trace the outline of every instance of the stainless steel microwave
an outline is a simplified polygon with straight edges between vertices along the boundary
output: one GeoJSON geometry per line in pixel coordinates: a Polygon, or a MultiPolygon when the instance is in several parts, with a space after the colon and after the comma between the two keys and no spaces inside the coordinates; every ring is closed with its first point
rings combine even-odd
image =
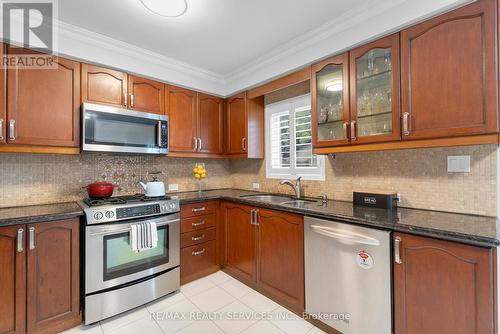
{"type": "Polygon", "coordinates": [[[169,146],[169,127],[168,116],[129,110],[110,106],[95,104],[83,103],[82,108],[82,151],[127,153],[148,154],[167,154],[169,146]]]}

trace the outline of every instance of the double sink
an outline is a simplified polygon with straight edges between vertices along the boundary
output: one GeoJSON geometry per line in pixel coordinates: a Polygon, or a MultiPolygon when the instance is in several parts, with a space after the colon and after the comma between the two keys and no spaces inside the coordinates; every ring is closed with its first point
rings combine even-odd
{"type": "Polygon", "coordinates": [[[309,199],[298,199],[293,197],[280,195],[268,194],[251,194],[247,195],[241,195],[240,197],[262,202],[275,204],[293,207],[298,208],[304,208],[312,204],[318,203],[318,201],[309,199]]]}

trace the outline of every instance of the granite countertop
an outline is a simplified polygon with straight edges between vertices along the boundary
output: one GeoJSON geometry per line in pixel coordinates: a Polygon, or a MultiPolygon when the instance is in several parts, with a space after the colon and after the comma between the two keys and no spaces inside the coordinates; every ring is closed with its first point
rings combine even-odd
{"type": "MultiPolygon", "coordinates": [[[[481,246],[489,247],[500,246],[500,224],[496,217],[491,217],[404,208],[399,208],[394,211],[365,207],[355,206],[350,202],[330,200],[324,205],[320,201],[303,206],[295,207],[280,204],[258,201],[249,197],[241,197],[242,195],[263,194],[258,192],[234,189],[219,189],[200,192],[181,192],[168,194],[178,198],[182,204],[221,199],[248,205],[280,210],[314,217],[328,219],[365,226],[438,238],[445,240],[456,241],[481,246]]],[[[0,227],[18,224],[42,222],[83,216],[85,212],[74,202],[65,203],[5,208],[0,208],[0,227]]]]}
{"type": "Polygon", "coordinates": [[[67,202],[65,203],[51,204],[43,205],[25,206],[5,208],[0,208],[0,227],[5,226],[20,224],[43,222],[64,219],[68,219],[82,216],[85,214],[76,202],[67,202]]]}
{"type": "Polygon", "coordinates": [[[222,199],[244,204],[296,213],[314,217],[336,220],[354,224],[438,238],[446,240],[462,242],[479,246],[491,247],[500,245],[500,224],[496,217],[491,217],[405,208],[399,208],[394,211],[356,206],[349,202],[330,200],[324,206],[321,201],[300,207],[292,207],[274,203],[270,203],[239,197],[242,195],[261,194],[257,192],[233,189],[221,189],[200,192],[185,192],[170,194],[172,196],[177,196],[182,204],[209,200],[222,199]]]}

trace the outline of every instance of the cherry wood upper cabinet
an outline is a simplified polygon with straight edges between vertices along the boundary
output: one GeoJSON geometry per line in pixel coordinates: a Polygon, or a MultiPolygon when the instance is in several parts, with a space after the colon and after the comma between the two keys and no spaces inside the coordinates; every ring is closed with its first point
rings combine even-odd
{"type": "MultiPolygon", "coordinates": [[[[0,68],[0,144],[6,143],[6,83],[6,72],[2,65],[0,68]]],[[[5,51],[5,44],[0,43],[0,59],[2,59],[5,51]]]]}
{"type": "Polygon", "coordinates": [[[243,154],[247,152],[248,145],[247,136],[247,122],[246,93],[242,93],[235,96],[228,98],[226,102],[226,153],[231,154],[243,154]]]}
{"type": "Polygon", "coordinates": [[[163,83],[139,77],[130,75],[128,77],[128,90],[129,100],[128,102],[129,108],[139,111],[152,113],[164,115],[165,113],[165,105],[164,101],[165,97],[165,86],[163,83]]]}
{"type": "Polygon", "coordinates": [[[349,51],[350,65],[350,94],[351,100],[350,107],[351,117],[350,130],[351,144],[356,144],[397,140],[401,139],[400,120],[400,75],[399,32],[392,35],[375,41],[349,51]]]}
{"type": "Polygon", "coordinates": [[[236,275],[244,279],[252,282],[256,282],[256,236],[255,225],[251,225],[251,215],[252,207],[226,202],[222,206],[222,216],[224,223],[225,239],[225,248],[224,265],[232,272],[236,275]]]}
{"type": "Polygon", "coordinates": [[[80,266],[79,259],[80,254],[79,239],[79,219],[58,221],[27,225],[27,329],[29,333],[48,332],[56,332],[76,325],[81,322],[80,311],[80,277],[79,270],[80,266]]]}
{"type": "Polygon", "coordinates": [[[416,25],[401,32],[401,39],[403,139],[412,139],[446,137],[498,132],[497,111],[497,92],[496,23],[496,0],[479,0],[479,1],[416,25]]]}
{"type": "Polygon", "coordinates": [[[8,93],[7,114],[7,142],[14,144],[39,145],[66,147],[80,147],[80,63],[61,58],[57,58],[57,69],[43,69],[37,70],[13,68],[7,70],[7,89],[8,93]]]}
{"type": "Polygon", "coordinates": [[[81,92],[83,102],[107,104],[123,108],[127,108],[127,74],[122,72],[105,68],[87,64],[82,64],[82,88],[81,92]]]}
{"type": "Polygon", "coordinates": [[[275,296],[289,307],[299,312],[303,311],[305,307],[304,276],[304,237],[303,216],[291,214],[273,210],[258,209],[258,241],[259,249],[258,272],[258,282],[264,290],[275,296]]]}
{"type": "Polygon", "coordinates": [[[169,85],[167,87],[167,114],[169,115],[170,141],[170,146],[169,150],[173,152],[196,152],[198,147],[197,132],[197,93],[193,91],[169,85]]]}
{"type": "Polygon", "coordinates": [[[312,104],[311,108],[312,134],[312,141],[313,147],[325,147],[345,145],[350,144],[350,140],[349,131],[350,127],[349,90],[349,61],[348,52],[323,61],[312,66],[311,87],[312,104]]]}
{"type": "Polygon", "coordinates": [[[26,259],[24,250],[25,246],[23,239],[25,232],[25,225],[16,225],[14,226],[4,227],[0,228],[0,262],[2,265],[2,270],[0,270],[0,284],[2,291],[0,295],[0,333],[24,333],[26,326],[25,316],[26,312],[26,267],[25,263],[26,259]]]}
{"type": "Polygon", "coordinates": [[[198,93],[198,115],[197,119],[198,123],[197,127],[198,131],[199,145],[198,152],[219,154],[223,153],[223,99],[200,93],[198,93]]]}
{"type": "Polygon", "coordinates": [[[492,249],[471,246],[428,238],[396,233],[395,238],[399,241],[400,263],[394,263],[394,303],[395,333],[402,334],[432,333],[449,334],[486,334],[495,332],[494,325],[494,255],[492,249]]]}

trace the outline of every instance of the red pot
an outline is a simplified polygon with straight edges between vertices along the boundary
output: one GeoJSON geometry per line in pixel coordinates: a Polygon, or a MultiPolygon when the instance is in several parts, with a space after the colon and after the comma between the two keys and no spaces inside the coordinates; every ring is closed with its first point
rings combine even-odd
{"type": "Polygon", "coordinates": [[[118,186],[113,184],[112,183],[103,181],[98,181],[100,182],[95,182],[90,184],[85,187],[87,190],[89,197],[94,198],[105,198],[110,197],[113,193],[113,189],[118,186]]]}

